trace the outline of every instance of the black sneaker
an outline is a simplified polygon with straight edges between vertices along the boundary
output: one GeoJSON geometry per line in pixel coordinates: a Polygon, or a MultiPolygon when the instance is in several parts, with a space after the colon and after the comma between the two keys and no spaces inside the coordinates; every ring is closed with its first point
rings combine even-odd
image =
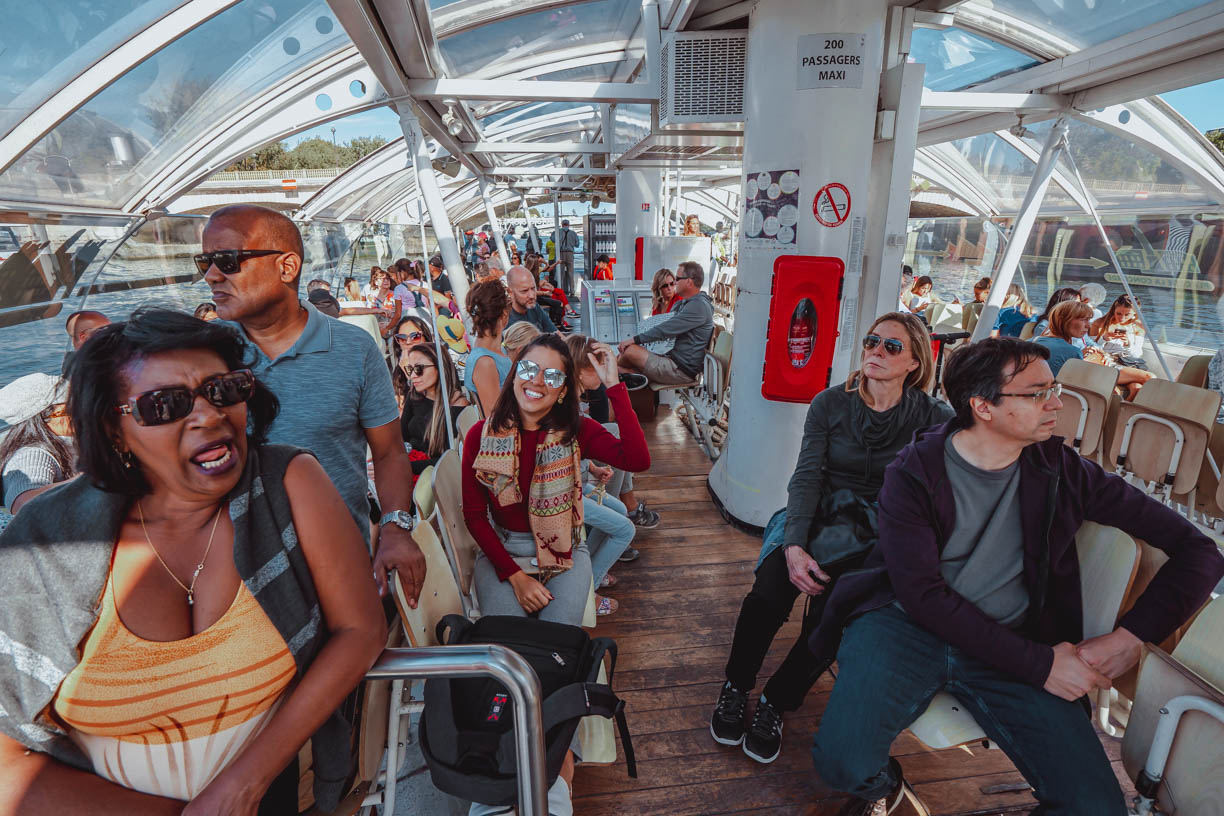
{"type": "Polygon", "coordinates": [[[896,759],[890,757],[890,763],[897,781],[895,787],[886,796],[876,800],[866,800],[855,797],[851,798],[838,812],[837,816],[930,816],[930,812],[905,780],[900,766],[896,759]]]}
{"type": "Polygon", "coordinates": [[[743,748],[745,754],[760,763],[767,764],[775,760],[780,752],[782,736],[782,716],[763,696],[759,701],[753,718],[744,739],[743,748]]]}
{"type": "Polygon", "coordinates": [[[642,501],[639,501],[636,508],[632,512],[628,513],[628,518],[633,521],[636,527],[643,529],[651,529],[656,528],[659,524],[660,518],[658,513],[648,509],[642,501]]]}
{"type": "Polygon", "coordinates": [[[623,562],[631,562],[638,559],[641,553],[636,549],[631,547],[628,548],[619,556],[618,561],[623,562]]]}
{"type": "Polygon", "coordinates": [[[736,689],[728,680],[722,688],[710,721],[710,731],[713,738],[719,744],[732,746],[741,744],[744,740],[745,728],[744,719],[747,701],[747,693],[736,689]]]}
{"type": "Polygon", "coordinates": [[[626,385],[628,390],[639,390],[646,387],[649,383],[648,378],[640,374],[627,372],[619,374],[619,380],[626,385]]]}

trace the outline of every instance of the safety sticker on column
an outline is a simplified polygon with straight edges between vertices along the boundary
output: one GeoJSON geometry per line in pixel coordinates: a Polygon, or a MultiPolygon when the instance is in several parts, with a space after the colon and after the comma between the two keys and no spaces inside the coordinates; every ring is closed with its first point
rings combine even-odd
{"type": "Polygon", "coordinates": [[[798,229],[800,173],[798,169],[788,170],[762,170],[747,174],[744,197],[744,234],[741,245],[745,248],[793,249],[797,245],[798,229]]]}
{"type": "Polygon", "coordinates": [[[813,213],[818,222],[827,227],[837,227],[844,223],[851,213],[851,197],[848,189],[844,184],[833,182],[822,187],[817,193],[813,200],[813,213]]]}

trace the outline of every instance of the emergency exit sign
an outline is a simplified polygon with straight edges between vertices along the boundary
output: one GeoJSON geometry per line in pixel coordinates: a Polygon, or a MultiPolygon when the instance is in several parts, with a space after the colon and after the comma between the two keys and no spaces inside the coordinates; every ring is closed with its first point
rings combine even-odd
{"type": "Polygon", "coordinates": [[[803,35],[798,38],[797,71],[797,89],[838,88],[861,88],[863,83],[865,50],[865,35],[853,33],[803,35]]]}

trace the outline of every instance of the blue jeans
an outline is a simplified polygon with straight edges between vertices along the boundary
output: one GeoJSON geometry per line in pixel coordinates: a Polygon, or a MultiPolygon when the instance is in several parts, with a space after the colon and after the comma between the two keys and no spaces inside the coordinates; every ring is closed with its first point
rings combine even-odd
{"type": "Polygon", "coordinates": [[[1124,798],[1109,761],[1083,707],[1008,676],[948,644],[920,626],[894,605],[863,614],[847,627],[837,656],[840,670],[813,744],[813,761],[825,784],[870,801],[887,795],[897,784],[888,764],[891,742],[923,712],[937,691],[948,691],[967,708],[991,740],[998,744],[1033,787],[1040,806],[1031,813],[1046,816],[1120,816],[1126,813],[1124,798]]]}
{"type": "Polygon", "coordinates": [[[587,540],[587,547],[590,553],[592,574],[596,589],[604,577],[630,545],[636,532],[636,525],[627,517],[625,505],[618,499],[605,493],[602,506],[589,496],[583,501],[584,521],[592,528],[587,540]]]}

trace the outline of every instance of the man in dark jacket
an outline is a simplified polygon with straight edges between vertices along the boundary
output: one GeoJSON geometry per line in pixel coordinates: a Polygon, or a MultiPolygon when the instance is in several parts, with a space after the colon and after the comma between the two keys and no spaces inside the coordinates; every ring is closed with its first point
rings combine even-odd
{"type": "Polygon", "coordinates": [[[1084,698],[1138,664],[1143,642],[1161,642],[1201,606],[1224,573],[1224,560],[1212,541],[1185,518],[1073,451],[1052,435],[1061,402],[1042,347],[1007,337],[977,342],[952,355],[943,382],[956,416],[945,424],[919,433],[888,468],[880,495],[879,546],[865,569],[838,582],[810,644],[817,655],[836,655],[841,669],[812,750],[816,768],[827,784],[855,795],[843,814],[866,814],[883,801],[888,811],[911,794],[888,750],[895,737],[922,713],[934,694],[943,689],[955,696],[1025,775],[1045,813],[1111,816],[1127,812],[1122,793],[1082,703],[1084,698]],[[1080,579],[1074,535],[1085,520],[1113,526],[1164,551],[1170,557],[1113,632],[1084,641],[1080,579]]]}
{"type": "Polygon", "coordinates": [[[713,333],[714,306],[709,295],[701,291],[705,273],[700,264],[690,261],[680,262],[675,276],[676,292],[682,299],[672,310],[668,318],[632,338],[620,343],[618,365],[623,372],[642,373],[653,383],[672,385],[684,384],[695,380],[702,370],[705,352],[713,333]],[[674,337],[674,347],[664,355],[657,354],[645,348],[643,344],[674,337]]]}

